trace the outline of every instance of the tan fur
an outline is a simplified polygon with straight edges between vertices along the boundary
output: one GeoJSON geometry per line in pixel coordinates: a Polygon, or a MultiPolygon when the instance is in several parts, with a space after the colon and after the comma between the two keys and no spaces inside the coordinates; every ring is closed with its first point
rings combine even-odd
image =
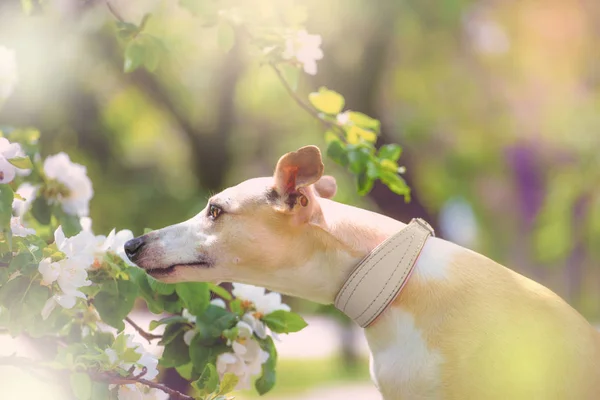
{"type": "MultiPolygon", "coordinates": [[[[440,261],[422,256],[411,279],[394,304],[365,332],[373,354],[375,377],[385,400],[416,399],[600,399],[600,336],[580,315],[550,290],[474,252],[453,245],[446,259],[440,261]]],[[[252,284],[326,304],[332,303],[338,291],[357,263],[380,243],[404,227],[403,223],[375,213],[338,203],[328,199],[335,194],[335,179],[324,176],[320,154],[316,147],[311,146],[281,157],[273,178],[251,179],[213,196],[204,211],[188,221],[144,235],[144,249],[136,258],[136,263],[166,282],[191,281],[232,281],[252,284]],[[210,218],[210,203],[224,210],[216,220],[210,218]]],[[[440,254],[444,242],[436,238],[429,243],[423,253],[440,254]]]]}
{"type": "Polygon", "coordinates": [[[600,399],[600,336],[582,316],[550,290],[474,252],[464,249],[451,262],[450,278],[446,281],[433,281],[411,280],[392,306],[404,309],[415,316],[416,325],[424,335],[429,347],[443,353],[442,383],[445,399],[600,399]]]}

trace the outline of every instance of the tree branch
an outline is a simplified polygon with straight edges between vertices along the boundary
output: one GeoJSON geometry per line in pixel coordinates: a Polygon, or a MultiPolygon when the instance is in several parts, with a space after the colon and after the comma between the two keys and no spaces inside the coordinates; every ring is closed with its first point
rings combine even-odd
{"type": "Polygon", "coordinates": [[[276,74],[276,75],[288,93],[297,104],[310,115],[320,121],[327,129],[331,129],[336,130],[341,139],[345,141],[345,133],[343,129],[338,125],[330,121],[323,118],[318,111],[309,105],[304,102],[294,91],[285,78],[282,73],[276,65],[270,62],[270,66],[276,74]]]}
{"type": "Polygon", "coordinates": [[[145,339],[150,343],[152,340],[157,339],[161,339],[163,335],[158,335],[147,332],[128,317],[126,317],[125,320],[128,323],[145,339]]]}
{"type": "MultiPolygon", "coordinates": [[[[112,372],[100,371],[84,371],[89,375],[92,380],[109,384],[120,385],[134,384],[139,383],[162,391],[169,394],[171,400],[194,400],[194,398],[159,383],[141,378],[146,372],[145,367],[140,374],[123,377],[112,372]]],[[[65,370],[57,370],[48,365],[37,361],[22,357],[16,356],[9,356],[7,357],[0,357],[0,365],[12,366],[29,369],[36,369],[53,370],[57,372],[68,372],[65,370]]]]}
{"type": "Polygon", "coordinates": [[[125,23],[126,22],[118,12],[114,9],[109,0],[106,0],[105,4],[106,2],[107,7],[112,15],[119,21],[123,23],[125,23]]]}

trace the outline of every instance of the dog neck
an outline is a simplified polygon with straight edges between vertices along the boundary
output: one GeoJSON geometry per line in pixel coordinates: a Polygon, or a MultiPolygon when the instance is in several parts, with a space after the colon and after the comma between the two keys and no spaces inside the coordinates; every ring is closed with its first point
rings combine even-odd
{"type": "Polygon", "coordinates": [[[319,227],[311,227],[311,240],[320,244],[318,250],[312,252],[310,258],[302,260],[301,264],[291,268],[287,268],[272,272],[265,283],[264,276],[255,282],[248,276],[247,282],[259,285],[265,285],[271,289],[289,295],[299,297],[323,304],[332,304],[341,287],[361,260],[371,252],[379,244],[405,227],[403,223],[377,213],[346,205],[325,199],[319,199],[320,206],[324,217],[324,225],[319,227]]]}

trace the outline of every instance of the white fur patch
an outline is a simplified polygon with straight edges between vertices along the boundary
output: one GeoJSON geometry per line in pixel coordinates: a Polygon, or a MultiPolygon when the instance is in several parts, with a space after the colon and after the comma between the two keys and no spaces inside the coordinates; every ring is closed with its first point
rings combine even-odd
{"type": "Polygon", "coordinates": [[[433,400],[441,397],[441,365],[443,361],[443,357],[437,350],[429,350],[420,330],[415,327],[413,316],[399,308],[391,308],[387,312],[375,326],[366,330],[366,334],[372,353],[373,362],[371,366],[374,377],[379,389],[386,400],[393,400],[400,399],[404,400],[423,399],[433,400]]]}
{"type": "Polygon", "coordinates": [[[447,279],[449,270],[448,265],[457,253],[465,250],[456,244],[438,238],[432,237],[426,243],[417,261],[414,273],[424,280],[430,279],[439,280],[447,279]]]}

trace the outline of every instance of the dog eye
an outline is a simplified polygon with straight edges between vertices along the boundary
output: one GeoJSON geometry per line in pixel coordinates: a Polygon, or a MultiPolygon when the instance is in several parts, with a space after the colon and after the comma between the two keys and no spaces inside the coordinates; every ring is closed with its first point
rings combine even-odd
{"type": "Polygon", "coordinates": [[[209,213],[210,217],[214,220],[220,216],[222,212],[222,209],[219,207],[215,205],[210,205],[209,209],[209,213]]]}

